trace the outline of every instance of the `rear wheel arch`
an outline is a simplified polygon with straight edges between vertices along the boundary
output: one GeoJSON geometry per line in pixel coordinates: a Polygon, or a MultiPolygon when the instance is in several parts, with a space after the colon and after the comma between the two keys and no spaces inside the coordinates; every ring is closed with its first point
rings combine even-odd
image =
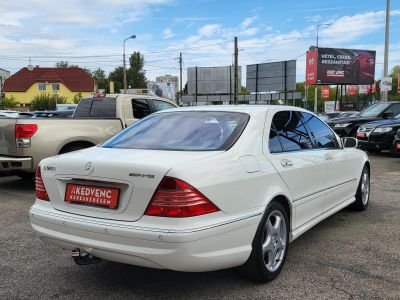
{"type": "Polygon", "coordinates": [[[61,154],[70,152],[91,147],[96,145],[91,142],[85,141],[74,141],[66,144],[60,149],[59,154],[61,154]]]}
{"type": "Polygon", "coordinates": [[[291,223],[292,221],[292,214],[293,216],[292,210],[292,206],[289,200],[286,196],[282,195],[278,195],[274,197],[273,197],[271,201],[268,204],[275,201],[276,202],[278,202],[283,205],[288,215],[289,219],[289,229],[293,228],[292,227],[291,223]]]}

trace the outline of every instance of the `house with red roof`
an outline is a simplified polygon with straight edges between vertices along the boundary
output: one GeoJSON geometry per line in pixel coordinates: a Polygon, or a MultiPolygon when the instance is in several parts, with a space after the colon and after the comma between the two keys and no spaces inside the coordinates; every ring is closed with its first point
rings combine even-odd
{"type": "Polygon", "coordinates": [[[50,94],[56,94],[67,98],[67,103],[73,103],[75,97],[83,97],[90,96],[95,90],[95,82],[93,78],[82,69],[77,67],[61,68],[42,68],[38,66],[34,67],[31,66],[23,68],[11,76],[4,82],[3,91],[8,99],[12,98],[20,103],[27,104],[31,102],[35,96],[45,93],[50,94]]]}

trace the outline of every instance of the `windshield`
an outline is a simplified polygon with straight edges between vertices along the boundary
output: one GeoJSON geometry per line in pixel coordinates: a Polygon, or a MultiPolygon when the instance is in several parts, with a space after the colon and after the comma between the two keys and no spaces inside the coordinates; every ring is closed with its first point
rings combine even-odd
{"type": "Polygon", "coordinates": [[[361,117],[376,117],[386,109],[390,104],[386,103],[379,103],[381,104],[376,104],[367,108],[363,111],[360,114],[361,117]]]}
{"type": "Polygon", "coordinates": [[[150,115],[126,129],[105,143],[102,147],[109,148],[119,148],[140,149],[163,150],[198,151],[227,150],[234,144],[243,131],[249,119],[248,114],[232,112],[206,112],[208,111],[196,112],[175,112],[156,114],[150,115]]]}

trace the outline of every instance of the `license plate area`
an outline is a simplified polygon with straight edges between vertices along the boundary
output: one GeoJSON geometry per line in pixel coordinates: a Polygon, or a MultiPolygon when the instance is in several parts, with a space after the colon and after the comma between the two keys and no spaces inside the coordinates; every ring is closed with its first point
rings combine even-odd
{"type": "Polygon", "coordinates": [[[82,184],[68,183],[66,187],[65,198],[65,202],[76,204],[107,208],[110,209],[117,209],[119,200],[120,192],[120,188],[115,188],[98,186],[82,184]]]}

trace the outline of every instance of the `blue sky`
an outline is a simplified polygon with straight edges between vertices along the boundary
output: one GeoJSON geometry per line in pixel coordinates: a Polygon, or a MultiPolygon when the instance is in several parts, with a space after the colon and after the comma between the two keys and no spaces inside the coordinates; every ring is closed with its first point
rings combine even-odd
{"type": "MultiPolygon", "coordinates": [[[[0,7],[0,67],[14,72],[29,63],[29,57],[34,65],[53,66],[56,61],[65,60],[92,69],[99,67],[109,71],[122,63],[122,39],[136,33],[137,39],[127,41],[127,53],[136,50],[143,52],[147,62],[145,68],[150,79],[167,73],[178,74],[178,49],[182,49],[184,67],[228,65],[232,63],[233,37],[239,36],[239,65],[297,58],[297,81],[304,81],[305,61],[304,53],[310,45],[315,44],[317,23],[331,24],[320,28],[320,46],[369,49],[377,51],[376,78],[382,77],[385,12],[385,0],[365,1],[291,1],[287,0],[273,1],[228,1],[206,0],[194,1],[172,0],[75,0],[63,1],[41,0],[4,1],[0,7]]],[[[390,65],[400,64],[400,2],[391,0],[390,65]]]]}

